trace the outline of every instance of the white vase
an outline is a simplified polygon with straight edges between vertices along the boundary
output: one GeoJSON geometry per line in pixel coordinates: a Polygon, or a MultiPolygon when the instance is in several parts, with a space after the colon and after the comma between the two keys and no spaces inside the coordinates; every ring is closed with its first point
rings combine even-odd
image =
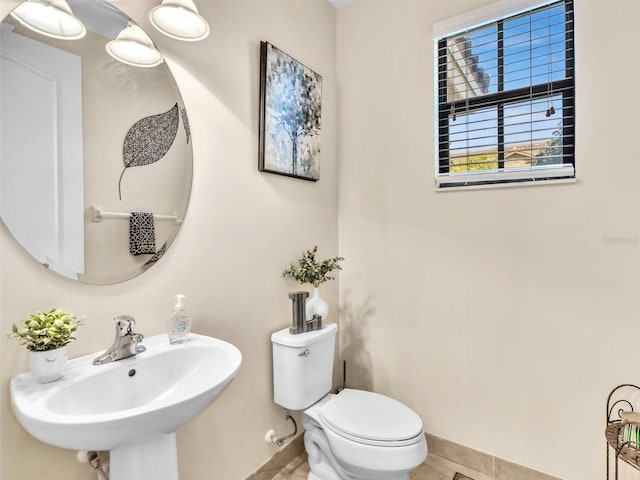
{"type": "Polygon", "coordinates": [[[67,350],[66,346],[51,350],[38,352],[35,351],[31,352],[31,358],[30,369],[35,378],[38,383],[47,383],[55,381],[62,377],[62,372],[67,362],[67,350]]]}
{"type": "Polygon", "coordinates": [[[314,315],[319,315],[325,320],[327,316],[329,311],[329,307],[327,302],[321,297],[318,287],[314,287],[313,296],[306,302],[305,309],[306,320],[308,321],[312,319],[314,315]]]}

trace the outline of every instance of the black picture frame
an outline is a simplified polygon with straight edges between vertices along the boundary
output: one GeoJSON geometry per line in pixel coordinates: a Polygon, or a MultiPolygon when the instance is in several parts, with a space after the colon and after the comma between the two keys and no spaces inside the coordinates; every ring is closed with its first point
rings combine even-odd
{"type": "Polygon", "coordinates": [[[260,97],[259,120],[259,171],[271,173],[315,182],[320,179],[320,144],[322,89],[322,77],[318,74],[268,42],[260,42],[260,97]]]}

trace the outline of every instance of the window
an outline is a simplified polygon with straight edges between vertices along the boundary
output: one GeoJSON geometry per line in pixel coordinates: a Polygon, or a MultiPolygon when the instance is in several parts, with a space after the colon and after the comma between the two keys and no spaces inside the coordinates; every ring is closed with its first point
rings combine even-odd
{"type": "Polygon", "coordinates": [[[436,38],[437,72],[437,151],[436,184],[437,188],[575,178],[574,142],[574,75],[573,0],[564,0],[535,8],[472,28],[436,38]]]}

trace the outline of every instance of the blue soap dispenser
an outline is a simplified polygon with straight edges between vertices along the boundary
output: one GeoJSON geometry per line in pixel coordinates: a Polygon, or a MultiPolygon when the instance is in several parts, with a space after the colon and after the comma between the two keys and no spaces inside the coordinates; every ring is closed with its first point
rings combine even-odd
{"type": "Polygon", "coordinates": [[[173,296],[177,299],[177,301],[168,324],[168,332],[169,340],[171,344],[184,342],[189,340],[189,335],[191,328],[191,319],[186,314],[183,302],[185,295],[181,294],[177,294],[173,296]]]}

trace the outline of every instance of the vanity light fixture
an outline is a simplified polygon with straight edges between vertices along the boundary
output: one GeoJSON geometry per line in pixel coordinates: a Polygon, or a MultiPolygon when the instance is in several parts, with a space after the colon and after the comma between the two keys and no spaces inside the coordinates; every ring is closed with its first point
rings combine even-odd
{"type": "Polygon", "coordinates": [[[115,59],[125,64],[137,67],[148,68],[154,67],[161,64],[164,60],[162,55],[157,49],[146,33],[138,26],[129,21],[127,26],[119,33],[115,40],[108,42],[106,46],[106,51],[115,59]]]}
{"type": "Polygon", "coordinates": [[[163,0],[161,5],[155,7],[150,11],[149,16],[150,21],[154,27],[162,33],[174,39],[186,41],[198,41],[204,39],[209,35],[210,29],[208,23],[199,13],[193,1],[194,0],[163,0]]]}
{"type": "Polygon", "coordinates": [[[22,3],[9,14],[20,23],[26,27],[40,34],[57,39],[68,40],[75,40],[83,38],[86,34],[86,29],[84,25],[73,13],[66,0],[29,0],[22,3]]]}

